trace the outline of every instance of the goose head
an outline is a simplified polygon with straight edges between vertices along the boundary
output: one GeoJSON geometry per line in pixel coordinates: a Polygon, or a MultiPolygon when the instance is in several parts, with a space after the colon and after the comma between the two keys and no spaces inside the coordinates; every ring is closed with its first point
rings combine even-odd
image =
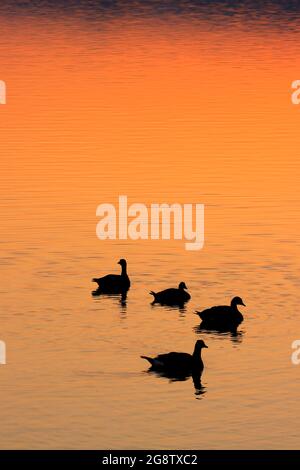
{"type": "Polygon", "coordinates": [[[209,347],[205,344],[203,340],[197,340],[195,344],[193,355],[194,359],[196,360],[200,360],[201,358],[201,351],[203,348],[207,348],[209,347]]]}
{"type": "Polygon", "coordinates": [[[237,307],[239,305],[246,306],[243,301],[240,297],[234,297],[231,302],[231,306],[233,307],[237,307]]]}
{"type": "Polygon", "coordinates": [[[179,287],[178,288],[182,290],[185,289],[187,290],[188,289],[185,283],[184,282],[180,282],[179,287]]]}
{"type": "Polygon", "coordinates": [[[195,349],[196,347],[199,351],[200,350],[204,348],[208,348],[208,347],[203,340],[197,340],[195,345],[195,349]]]}
{"type": "Polygon", "coordinates": [[[120,259],[117,264],[119,264],[123,267],[121,268],[125,268],[127,265],[127,263],[125,259],[120,259]]]}

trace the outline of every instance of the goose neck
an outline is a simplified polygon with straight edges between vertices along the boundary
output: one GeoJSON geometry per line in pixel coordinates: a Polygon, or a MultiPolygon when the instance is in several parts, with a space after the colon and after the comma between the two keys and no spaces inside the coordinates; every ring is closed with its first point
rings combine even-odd
{"type": "Polygon", "coordinates": [[[126,265],[122,265],[121,268],[121,274],[122,276],[126,276],[127,274],[127,269],[126,265]]]}
{"type": "Polygon", "coordinates": [[[202,362],[201,353],[201,348],[200,348],[196,346],[195,347],[193,354],[193,360],[196,362],[202,362]]]}

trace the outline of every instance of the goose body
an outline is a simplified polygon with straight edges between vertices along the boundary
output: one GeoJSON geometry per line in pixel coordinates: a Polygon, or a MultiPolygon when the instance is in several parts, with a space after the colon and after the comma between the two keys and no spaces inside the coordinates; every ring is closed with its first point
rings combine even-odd
{"type": "Polygon", "coordinates": [[[162,305],[170,305],[168,306],[177,305],[181,305],[188,301],[191,297],[189,293],[184,289],[188,289],[187,288],[184,282],[181,282],[177,288],[171,288],[158,292],[151,291],[150,294],[154,296],[153,304],[158,303],[162,305]]]}
{"type": "Polygon", "coordinates": [[[161,354],[153,358],[146,356],[141,356],[141,358],[146,359],[151,365],[151,370],[162,371],[180,372],[182,373],[191,371],[195,369],[199,371],[203,371],[204,365],[201,356],[201,352],[202,348],[207,348],[203,340],[197,340],[195,344],[194,350],[193,354],[184,353],[180,352],[172,352],[165,354],[161,354]]]}
{"type": "Polygon", "coordinates": [[[125,259],[119,259],[121,260],[117,263],[121,265],[121,274],[119,275],[114,274],[110,274],[100,278],[93,278],[92,281],[97,283],[98,287],[97,291],[101,293],[108,294],[116,294],[126,292],[130,287],[130,280],[127,273],[127,263],[125,259]]]}
{"type": "Polygon", "coordinates": [[[246,306],[240,297],[234,297],[231,302],[231,306],[217,306],[198,312],[197,310],[196,314],[198,314],[202,321],[204,325],[203,326],[207,325],[209,327],[217,327],[236,326],[240,324],[243,320],[243,316],[236,306],[241,305],[246,306]]]}

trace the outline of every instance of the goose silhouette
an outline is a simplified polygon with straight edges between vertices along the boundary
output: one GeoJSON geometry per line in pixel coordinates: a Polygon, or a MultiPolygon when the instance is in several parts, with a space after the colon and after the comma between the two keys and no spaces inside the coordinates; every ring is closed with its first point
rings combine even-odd
{"type": "Polygon", "coordinates": [[[119,275],[114,274],[110,274],[100,278],[92,278],[92,282],[98,283],[97,294],[121,294],[128,291],[130,287],[130,280],[127,274],[127,263],[125,259],[120,259],[117,263],[121,265],[121,274],[119,275]]]}
{"type": "Polygon", "coordinates": [[[151,365],[150,370],[161,371],[172,373],[176,376],[184,375],[190,373],[195,370],[202,373],[204,366],[202,359],[201,354],[202,349],[207,347],[203,340],[197,340],[195,344],[194,350],[193,354],[186,353],[180,352],[172,352],[164,354],[161,354],[153,358],[146,356],[141,356],[141,358],[147,360],[151,365]]]}
{"type": "Polygon", "coordinates": [[[200,312],[198,311],[194,312],[202,319],[201,327],[209,329],[209,328],[224,329],[228,328],[237,327],[243,320],[243,316],[236,306],[240,305],[245,306],[243,300],[239,297],[234,297],[231,302],[231,306],[215,306],[200,312]]]}
{"type": "Polygon", "coordinates": [[[150,291],[150,293],[154,298],[152,304],[159,303],[162,305],[166,305],[171,306],[177,305],[182,306],[185,302],[189,301],[191,297],[189,293],[184,290],[188,288],[184,282],[180,282],[178,288],[171,288],[158,292],[150,291]]]}

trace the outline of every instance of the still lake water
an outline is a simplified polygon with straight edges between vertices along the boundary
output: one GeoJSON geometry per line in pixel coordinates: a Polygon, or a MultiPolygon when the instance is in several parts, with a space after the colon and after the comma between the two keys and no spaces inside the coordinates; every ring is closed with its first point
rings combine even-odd
{"type": "Polygon", "coordinates": [[[262,11],[218,1],[218,10],[208,2],[165,2],[165,8],[145,8],[137,1],[131,10],[121,1],[113,8],[95,8],[96,2],[64,2],[64,7],[51,8],[46,1],[31,9],[24,1],[19,8],[6,1],[1,3],[0,79],[5,80],[8,88],[7,106],[0,106],[1,136],[0,144],[2,181],[0,186],[1,228],[1,339],[7,343],[7,365],[0,368],[0,448],[161,449],[300,448],[300,366],[291,365],[291,341],[300,338],[299,291],[299,188],[300,108],[291,104],[291,82],[300,78],[300,12],[282,7],[283,1],[262,11]],[[119,194],[127,195],[130,203],[205,203],[205,248],[194,253],[184,250],[184,241],[101,241],[96,238],[96,206],[104,201],[116,204],[119,194]],[[206,342],[201,394],[195,392],[192,380],[174,382],[147,373],[147,363],[138,357],[176,350],[190,352],[199,337],[206,342]],[[235,295],[241,296],[248,307],[242,309],[245,318],[236,335],[198,332],[199,321],[193,310],[226,303],[235,295]],[[126,257],[132,284],[125,306],[116,298],[93,298],[91,278],[118,271],[118,258],[126,257]],[[193,297],[184,310],[150,306],[149,291],[176,285],[184,280],[193,297]]]}

